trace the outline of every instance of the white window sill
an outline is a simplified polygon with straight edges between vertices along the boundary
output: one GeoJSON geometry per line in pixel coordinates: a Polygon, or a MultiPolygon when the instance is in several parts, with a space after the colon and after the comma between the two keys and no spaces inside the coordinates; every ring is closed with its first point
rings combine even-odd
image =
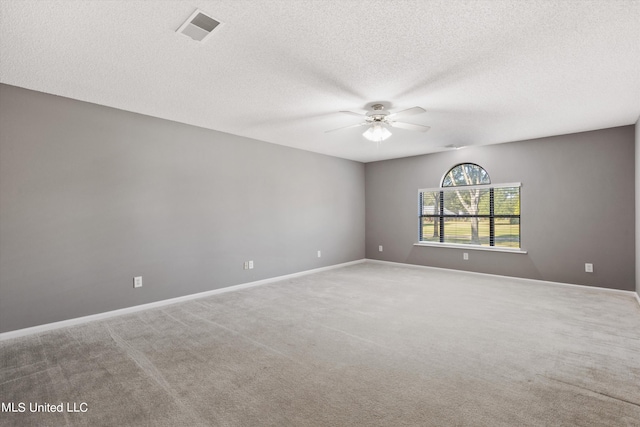
{"type": "Polygon", "coordinates": [[[447,248],[452,248],[470,250],[474,250],[495,252],[516,253],[521,254],[525,254],[528,252],[520,248],[496,247],[492,247],[476,245],[468,244],[454,244],[450,243],[430,242],[419,242],[414,244],[414,246],[436,247],[447,248]]]}

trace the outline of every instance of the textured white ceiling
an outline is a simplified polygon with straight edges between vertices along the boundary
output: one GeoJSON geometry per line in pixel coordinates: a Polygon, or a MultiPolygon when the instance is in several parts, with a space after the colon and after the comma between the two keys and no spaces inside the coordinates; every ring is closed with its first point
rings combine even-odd
{"type": "Polygon", "coordinates": [[[640,0],[441,1],[314,0],[50,1],[0,0],[0,82],[280,144],[365,162],[442,151],[446,145],[483,145],[632,124],[640,114],[640,0]],[[357,123],[357,117],[337,113],[341,110],[363,111],[374,101],[385,101],[394,111],[420,105],[428,112],[405,120],[432,127],[427,134],[392,128],[393,136],[379,145],[362,138],[363,127],[325,134],[326,130],[357,123]],[[197,7],[224,23],[203,45],[175,31],[197,7]]]}

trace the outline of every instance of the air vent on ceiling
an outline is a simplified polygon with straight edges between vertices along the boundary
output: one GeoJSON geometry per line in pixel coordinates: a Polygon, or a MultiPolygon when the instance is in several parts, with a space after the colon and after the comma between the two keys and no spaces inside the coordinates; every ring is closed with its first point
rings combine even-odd
{"type": "Polygon", "coordinates": [[[196,9],[196,11],[178,28],[177,32],[184,34],[197,41],[205,41],[207,37],[211,34],[213,30],[221,24],[220,22],[212,18],[200,10],[196,9]]]}

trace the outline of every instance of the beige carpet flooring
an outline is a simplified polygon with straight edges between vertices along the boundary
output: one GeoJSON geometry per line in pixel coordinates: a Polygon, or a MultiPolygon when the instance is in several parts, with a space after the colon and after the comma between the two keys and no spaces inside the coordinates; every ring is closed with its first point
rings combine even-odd
{"type": "Polygon", "coordinates": [[[372,263],[364,263],[244,290],[226,293],[124,316],[0,342],[0,400],[4,406],[25,404],[25,412],[0,412],[0,426],[511,426],[640,426],[640,305],[626,294],[445,271],[372,263]],[[65,404],[64,412],[30,412],[30,404],[65,404]],[[67,412],[67,403],[71,405],[86,412],[67,412]]]}

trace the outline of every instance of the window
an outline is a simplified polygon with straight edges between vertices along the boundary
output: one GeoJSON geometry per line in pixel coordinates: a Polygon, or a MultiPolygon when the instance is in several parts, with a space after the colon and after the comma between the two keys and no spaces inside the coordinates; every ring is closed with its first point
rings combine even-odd
{"type": "Polygon", "coordinates": [[[462,244],[520,249],[520,183],[500,184],[491,184],[489,174],[481,166],[470,163],[464,163],[455,166],[444,175],[441,188],[423,189],[419,191],[420,215],[420,241],[454,244],[462,244]]]}

